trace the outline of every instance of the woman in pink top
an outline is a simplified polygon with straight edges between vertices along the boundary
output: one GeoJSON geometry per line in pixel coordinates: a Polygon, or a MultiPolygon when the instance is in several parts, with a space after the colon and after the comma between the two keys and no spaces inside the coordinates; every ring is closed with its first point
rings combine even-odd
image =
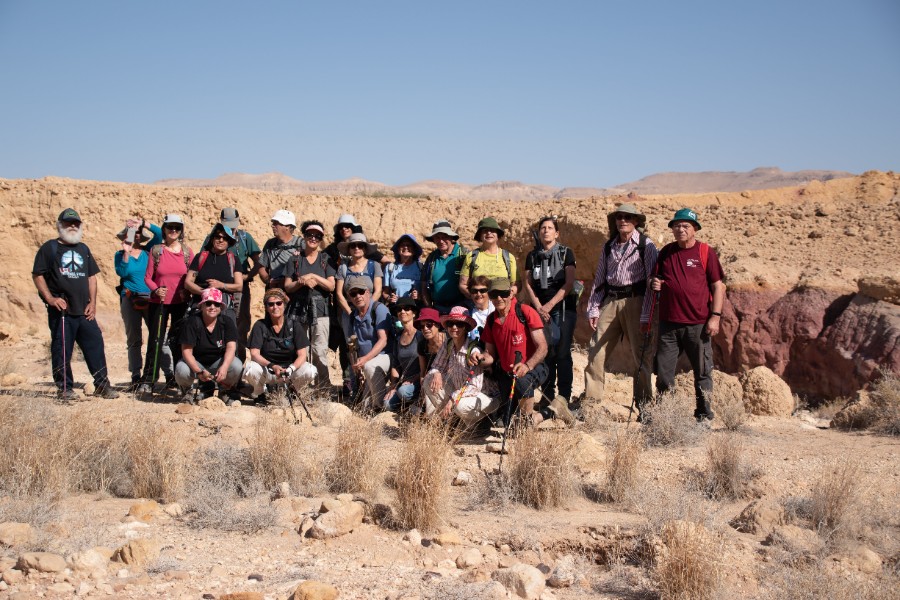
{"type": "Polygon", "coordinates": [[[180,344],[166,344],[166,329],[170,315],[173,326],[182,319],[186,310],[189,296],[184,289],[185,276],[194,253],[184,244],[184,221],[178,214],[167,214],[163,221],[163,243],[150,249],[150,257],[145,275],[145,282],[151,293],[149,312],[150,330],[142,383],[137,394],[151,396],[161,367],[165,375],[167,389],[176,387],[173,368],[181,358],[180,344]]]}

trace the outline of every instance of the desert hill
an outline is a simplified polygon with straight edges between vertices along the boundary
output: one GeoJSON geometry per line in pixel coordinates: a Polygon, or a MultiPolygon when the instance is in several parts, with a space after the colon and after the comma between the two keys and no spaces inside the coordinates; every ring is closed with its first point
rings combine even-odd
{"type": "MultiPolygon", "coordinates": [[[[732,373],[767,364],[799,393],[829,397],[850,394],[874,377],[878,367],[900,371],[900,288],[894,245],[885,241],[900,238],[900,174],[871,171],[860,176],[812,182],[807,185],[766,190],[688,195],[610,196],[525,203],[509,200],[473,201],[316,194],[301,195],[226,187],[185,188],[47,178],[39,180],[0,180],[0,197],[7,217],[0,225],[0,252],[11,271],[0,283],[0,326],[9,340],[27,328],[45,329],[44,311],[30,279],[30,267],[39,244],[55,235],[53,223],[61,209],[73,205],[86,222],[86,240],[98,258],[104,277],[99,296],[101,321],[112,333],[120,330],[112,260],[119,243],[114,237],[128,215],[140,214],[154,221],[169,210],[186,216],[188,242],[196,248],[224,206],[238,206],[245,226],[261,243],[270,236],[268,221],[276,209],[289,208],[301,218],[316,218],[330,226],[345,211],[354,214],[372,240],[385,249],[403,232],[413,233],[421,242],[435,219],[449,218],[461,233],[461,241],[471,249],[476,224],[484,215],[494,214],[507,232],[504,242],[522,262],[532,246],[531,228],[543,214],[561,215],[561,242],[572,247],[578,260],[577,278],[591,282],[601,244],[606,238],[606,214],[625,199],[638,203],[648,216],[648,232],[659,245],[671,240],[666,225],[676,209],[689,205],[698,211],[703,228],[699,237],[717,248],[728,278],[728,294],[722,331],[714,341],[717,365],[732,373]]],[[[590,336],[583,319],[575,338],[584,345],[590,336]]]]}
{"type": "Polygon", "coordinates": [[[465,200],[509,200],[538,201],[556,199],[584,198],[622,193],[657,194],[722,192],[778,188],[853,176],[849,173],[834,171],[812,171],[784,172],[777,168],[772,167],[743,172],[660,173],[607,189],[587,187],[568,187],[562,188],[511,181],[499,181],[476,185],[435,180],[425,180],[401,186],[394,186],[357,178],[338,181],[307,182],[278,173],[251,174],[239,173],[227,173],[213,179],[163,179],[154,184],[169,187],[207,187],[223,188],[234,187],[306,195],[310,194],[412,197],[416,196],[433,198],[465,200]]]}

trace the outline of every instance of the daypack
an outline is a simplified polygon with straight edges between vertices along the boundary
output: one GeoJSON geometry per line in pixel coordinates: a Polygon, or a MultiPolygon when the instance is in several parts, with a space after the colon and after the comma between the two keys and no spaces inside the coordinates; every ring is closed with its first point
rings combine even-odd
{"type": "MultiPolygon", "coordinates": [[[[422,269],[422,280],[430,293],[433,288],[432,276],[434,265],[439,255],[439,251],[436,250],[431,251],[426,259],[422,269]]],[[[454,257],[458,262],[463,260],[467,253],[465,249],[456,242],[453,252],[451,252],[450,257],[454,257]]]]}
{"type": "MultiPolygon", "coordinates": [[[[508,274],[508,278],[512,281],[511,262],[509,250],[501,249],[501,254],[508,274]]],[[[470,254],[471,258],[468,277],[472,277],[476,267],[476,259],[481,250],[477,249],[473,249],[470,254]]]]}
{"type": "MultiPolygon", "coordinates": [[[[163,249],[163,244],[157,244],[152,247],[150,251],[154,266],[154,270],[158,269],[163,249]]],[[[191,261],[193,257],[193,254],[188,247],[182,246],[182,253],[184,262],[187,270],[189,270],[191,261]]],[[[233,268],[232,273],[233,275],[233,268]]]]}

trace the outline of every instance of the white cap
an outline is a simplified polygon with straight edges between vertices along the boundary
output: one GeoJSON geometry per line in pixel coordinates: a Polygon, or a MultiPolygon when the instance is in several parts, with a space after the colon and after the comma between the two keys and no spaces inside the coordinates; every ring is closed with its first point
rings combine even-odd
{"type": "Polygon", "coordinates": [[[281,209],[275,212],[275,213],[271,219],[271,221],[275,221],[283,225],[296,227],[296,220],[293,212],[281,209]]]}
{"type": "Polygon", "coordinates": [[[182,218],[179,214],[169,213],[164,216],[162,223],[164,225],[168,223],[174,223],[181,224],[183,227],[184,223],[182,218]]]}

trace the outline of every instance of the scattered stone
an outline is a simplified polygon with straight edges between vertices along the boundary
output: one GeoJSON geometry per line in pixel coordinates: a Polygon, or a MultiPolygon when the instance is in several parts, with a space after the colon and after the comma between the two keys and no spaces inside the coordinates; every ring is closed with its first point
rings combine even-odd
{"type": "Polygon", "coordinates": [[[570,557],[567,556],[560,559],[547,580],[547,584],[553,588],[564,588],[572,586],[576,580],[577,574],[575,569],[574,562],[570,557]]]}
{"type": "Polygon", "coordinates": [[[11,522],[5,522],[0,525],[0,544],[7,546],[15,546],[24,544],[30,541],[33,536],[33,531],[31,525],[27,523],[11,522]]]}
{"type": "Polygon", "coordinates": [[[103,553],[96,549],[90,549],[75,553],[69,556],[66,561],[69,568],[73,571],[77,572],[92,573],[100,571],[105,572],[110,558],[103,553]]]}
{"type": "Polygon", "coordinates": [[[9,585],[16,585],[20,583],[24,580],[24,575],[23,571],[15,569],[9,569],[4,572],[2,576],[2,580],[9,585]]]}
{"type": "Polygon", "coordinates": [[[502,442],[488,442],[485,447],[486,452],[495,453],[500,454],[501,452],[508,453],[508,449],[503,449],[502,442]]]}
{"type": "Polygon", "coordinates": [[[544,576],[537,568],[520,563],[509,568],[499,569],[492,574],[492,579],[501,583],[508,590],[520,598],[528,600],[538,600],[546,587],[544,576]]]}
{"type": "Polygon", "coordinates": [[[322,501],[319,509],[319,513],[324,514],[330,512],[339,508],[346,504],[335,498],[333,499],[329,498],[322,501]]]}
{"type": "Polygon", "coordinates": [[[344,504],[319,516],[309,531],[308,536],[318,539],[326,539],[340,536],[349,533],[355,528],[362,524],[363,518],[365,512],[362,503],[353,502],[349,504],[344,504]]]}
{"type": "Polygon", "coordinates": [[[467,583],[485,583],[491,581],[491,570],[483,566],[471,569],[462,575],[461,580],[467,583]]]}
{"type": "Polygon", "coordinates": [[[62,572],[66,567],[66,562],[63,556],[57,554],[45,552],[30,552],[20,556],[16,565],[16,569],[27,573],[33,571],[48,573],[62,572]]]}
{"type": "Polygon", "coordinates": [[[468,548],[458,555],[455,562],[456,567],[460,569],[466,569],[480,566],[483,562],[483,557],[480,551],[476,548],[468,548]]]}
{"type": "Polygon", "coordinates": [[[341,493],[343,494],[338,494],[335,498],[339,501],[343,503],[349,503],[354,501],[354,495],[349,493],[341,493]]]}
{"type": "Polygon", "coordinates": [[[883,560],[876,552],[864,545],[858,545],[849,552],[846,558],[846,562],[860,571],[867,574],[873,574],[878,573],[882,570],[883,560]]]}
{"type": "Polygon", "coordinates": [[[793,396],[789,387],[785,382],[767,367],[760,366],[742,374],[740,378],[743,389],[744,404],[749,413],[756,415],[779,416],[790,416],[795,408],[793,396]]]}
{"type": "Polygon", "coordinates": [[[859,235],[859,229],[855,227],[846,227],[844,230],[844,235],[850,237],[855,237],[859,235]]]}
{"type": "Polygon", "coordinates": [[[312,580],[307,580],[298,585],[289,598],[289,600],[333,600],[337,599],[339,594],[337,589],[333,586],[329,584],[312,580]]]}
{"type": "Polygon", "coordinates": [[[152,500],[141,500],[130,507],[127,515],[143,522],[150,522],[154,515],[158,514],[160,507],[156,501],[152,500]]]}
{"type": "Polygon", "coordinates": [[[259,592],[238,592],[234,593],[223,594],[217,598],[220,600],[264,600],[264,595],[259,592]]]}
{"type": "Polygon", "coordinates": [[[171,503],[163,506],[163,511],[168,515],[174,518],[182,517],[183,513],[183,509],[180,504],[176,503],[171,503]]]}
{"type": "Polygon", "coordinates": [[[452,485],[455,486],[466,486],[470,484],[472,480],[471,474],[466,471],[459,471],[454,479],[453,478],[452,485]]]}
{"type": "Polygon", "coordinates": [[[199,401],[198,404],[199,407],[204,408],[211,411],[220,412],[228,410],[225,404],[221,399],[214,397],[210,397],[199,401]]]}
{"type": "Polygon", "coordinates": [[[57,594],[64,595],[70,595],[75,592],[75,588],[70,583],[66,582],[60,582],[48,586],[47,591],[57,594]]]}
{"type": "Polygon", "coordinates": [[[315,519],[308,515],[303,518],[297,532],[299,533],[301,537],[306,537],[309,530],[314,526],[315,519]]]}
{"type": "Polygon", "coordinates": [[[133,540],[116,550],[113,556],[114,561],[121,562],[128,565],[140,567],[150,563],[158,559],[161,551],[161,546],[159,542],[153,539],[143,538],[133,540]]]}
{"type": "Polygon", "coordinates": [[[498,558],[498,566],[501,568],[509,568],[518,564],[521,562],[516,556],[510,553],[505,553],[498,558]]]}
{"type": "Polygon", "coordinates": [[[784,509],[780,504],[768,499],[753,500],[738,516],[729,523],[732,527],[741,532],[762,535],[769,535],[776,527],[784,524],[784,509]]]}
{"type": "Polygon", "coordinates": [[[823,237],[823,235],[821,231],[817,230],[813,230],[808,234],[808,238],[813,239],[819,239],[823,237]]]}
{"type": "Polygon", "coordinates": [[[422,536],[418,529],[413,528],[405,533],[404,539],[408,541],[412,546],[416,547],[421,545],[422,541],[422,536]]]}
{"type": "Polygon", "coordinates": [[[353,416],[352,410],[348,407],[342,404],[334,402],[328,402],[323,405],[320,410],[321,420],[323,424],[329,427],[337,428],[344,424],[345,421],[353,416]]]}
{"type": "Polygon", "coordinates": [[[461,537],[455,531],[447,529],[442,529],[439,533],[432,538],[432,542],[440,545],[444,547],[449,546],[460,545],[463,543],[461,537]]]}
{"type": "Polygon", "coordinates": [[[4,375],[0,379],[0,385],[7,387],[14,387],[19,386],[27,382],[27,378],[19,373],[9,373],[4,375]]]}
{"type": "Polygon", "coordinates": [[[259,582],[263,581],[263,575],[258,573],[252,573],[248,575],[248,580],[252,580],[259,581],[259,582]]]}
{"type": "Polygon", "coordinates": [[[175,410],[176,414],[183,415],[190,414],[196,411],[196,407],[186,403],[181,403],[176,406],[175,410]]]}

